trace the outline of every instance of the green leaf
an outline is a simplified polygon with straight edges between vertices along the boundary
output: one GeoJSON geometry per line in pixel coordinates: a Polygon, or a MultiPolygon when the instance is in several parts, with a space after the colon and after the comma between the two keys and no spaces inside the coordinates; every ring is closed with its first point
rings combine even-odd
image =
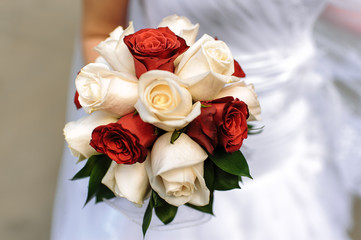
{"type": "Polygon", "coordinates": [[[112,160],[107,156],[105,155],[101,155],[95,163],[95,165],[92,170],[90,176],[88,188],[88,193],[86,201],[84,205],[85,206],[96,194],[99,190],[101,183],[101,181],[104,176],[109,168],[110,165],[112,160]]]}
{"type": "Polygon", "coordinates": [[[212,161],[209,158],[205,160],[204,165],[204,179],[206,183],[207,188],[211,190],[214,190],[214,187],[213,187],[215,179],[214,169],[214,165],[212,161]]]}
{"type": "Polygon", "coordinates": [[[170,143],[173,144],[174,144],[174,143],[180,136],[185,130],[185,128],[178,130],[176,130],[174,131],[171,137],[171,139],[170,143]]]}
{"type": "Polygon", "coordinates": [[[153,136],[154,135],[159,135],[160,133],[160,132],[159,128],[155,127],[154,130],[153,136]]]}
{"type": "Polygon", "coordinates": [[[153,202],[153,207],[163,206],[161,205],[163,205],[165,201],[153,190],[151,194],[151,198],[153,202]]]}
{"type": "Polygon", "coordinates": [[[173,221],[173,220],[176,215],[178,207],[172,205],[168,203],[163,199],[154,191],[153,190],[152,198],[153,196],[154,204],[154,209],[157,216],[164,224],[168,224],[173,221]]]}
{"type": "Polygon", "coordinates": [[[144,238],[149,227],[152,217],[152,213],[154,205],[153,198],[151,197],[145,212],[144,215],[142,224],[143,238],[144,238]]]}
{"type": "Polygon", "coordinates": [[[72,181],[75,180],[87,177],[89,177],[94,166],[99,157],[99,155],[95,155],[91,157],[87,160],[87,161],[84,167],[76,173],[72,179],[71,179],[72,181]]]}
{"type": "Polygon", "coordinates": [[[226,152],[222,149],[216,149],[213,155],[209,155],[209,157],[213,162],[217,166],[226,172],[240,177],[244,176],[248,177],[252,179],[251,175],[250,174],[248,165],[246,160],[242,153],[240,151],[236,151],[232,153],[228,153],[226,152]]]}
{"type": "Polygon", "coordinates": [[[212,105],[207,105],[201,104],[201,107],[204,108],[212,107],[212,105]]]}
{"type": "Polygon", "coordinates": [[[239,183],[239,177],[236,175],[231,174],[224,171],[218,167],[216,166],[214,166],[215,181],[213,186],[214,190],[229,190],[233,189],[240,188],[239,183]]]}
{"type": "Polygon", "coordinates": [[[263,130],[265,126],[257,127],[256,126],[251,124],[247,124],[248,128],[248,134],[251,135],[259,134],[259,133],[263,132],[263,130]]]}
{"type": "Polygon", "coordinates": [[[155,212],[157,216],[164,224],[168,224],[171,222],[172,222],[176,215],[178,208],[178,207],[171,205],[167,203],[167,204],[162,206],[156,207],[155,208],[155,212]]]}
{"type": "Polygon", "coordinates": [[[115,197],[114,193],[106,186],[104,184],[100,184],[100,185],[96,194],[96,203],[102,202],[105,199],[110,199],[115,197]]]}
{"type": "Polygon", "coordinates": [[[190,207],[199,211],[213,215],[214,215],[213,212],[213,191],[211,191],[210,196],[210,200],[208,205],[202,206],[197,206],[187,203],[186,205],[190,207]]]}
{"type": "Polygon", "coordinates": [[[207,159],[204,164],[204,178],[206,182],[208,189],[213,190],[229,190],[237,188],[240,188],[239,183],[239,177],[235,175],[228,173],[224,171],[218,167],[209,159],[207,159]]]}

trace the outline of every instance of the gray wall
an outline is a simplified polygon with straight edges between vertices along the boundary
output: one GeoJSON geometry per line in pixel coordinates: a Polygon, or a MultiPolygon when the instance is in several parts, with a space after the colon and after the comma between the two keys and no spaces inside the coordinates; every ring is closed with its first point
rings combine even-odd
{"type": "Polygon", "coordinates": [[[36,240],[49,239],[51,213],[56,184],[57,174],[63,147],[62,129],[65,121],[65,108],[68,80],[72,57],[74,39],[79,20],[81,0],[0,0],[0,7],[0,147],[1,151],[0,170],[0,239],[7,240],[23,239],[36,240]]]}

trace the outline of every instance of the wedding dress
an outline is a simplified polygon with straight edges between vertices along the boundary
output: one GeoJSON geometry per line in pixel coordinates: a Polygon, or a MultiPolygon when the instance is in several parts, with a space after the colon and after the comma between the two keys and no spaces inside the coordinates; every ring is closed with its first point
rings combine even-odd
{"type": "MultiPolygon", "coordinates": [[[[313,38],[313,25],[325,5],[326,0],[204,0],[200,1],[188,0],[144,0],[139,2],[140,7],[131,9],[130,20],[134,21],[136,28],[151,27],[156,27],[163,17],[174,14],[186,16],[194,23],[200,23],[199,37],[206,33],[225,41],[247,75],[246,81],[254,84],[262,107],[262,123],[265,127],[262,134],[251,136],[246,140],[242,150],[246,156],[254,180],[245,180],[240,191],[216,192],[214,206],[215,217],[195,216],[199,220],[192,226],[168,227],[159,227],[156,223],[148,230],[146,239],[190,239],[305,240],[341,240],[348,239],[347,230],[352,225],[351,202],[353,193],[361,193],[361,154],[356,143],[361,143],[361,124],[347,102],[340,96],[331,76],[335,66],[318,54],[313,38]]],[[[63,165],[61,170],[54,211],[52,235],[52,240],[77,239],[115,239],[138,240],[142,239],[141,226],[136,223],[139,219],[131,215],[131,210],[122,212],[110,207],[113,203],[89,204],[83,208],[87,189],[87,180],[76,181],[72,182],[68,180],[82,167],[70,154],[69,150],[65,148],[63,165]]],[[[69,99],[68,121],[78,119],[83,115],[82,111],[76,111],[69,99]]],[[[70,93],[74,93],[74,84],[72,80],[70,93]]],[[[358,84],[349,80],[348,84],[353,87],[358,84]]],[[[190,215],[197,213],[190,209],[190,215]]]]}

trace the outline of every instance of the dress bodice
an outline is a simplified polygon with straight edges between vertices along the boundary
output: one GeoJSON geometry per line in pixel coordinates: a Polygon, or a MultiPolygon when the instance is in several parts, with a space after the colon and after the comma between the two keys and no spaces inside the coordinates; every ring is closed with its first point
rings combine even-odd
{"type": "Polygon", "coordinates": [[[268,86],[272,77],[272,83],[288,81],[289,73],[308,59],[313,54],[313,44],[312,37],[313,25],[327,0],[269,0],[265,1],[255,0],[229,0],[225,1],[211,0],[204,0],[200,1],[188,0],[179,1],[175,0],[140,0],[142,5],[144,21],[148,27],[156,27],[163,17],[174,14],[187,16],[193,23],[200,23],[199,37],[206,33],[225,41],[230,48],[235,58],[245,68],[248,79],[261,91],[264,85],[268,86]]]}
{"type": "Polygon", "coordinates": [[[236,54],[243,55],[255,54],[275,49],[287,48],[296,45],[310,37],[313,25],[323,5],[327,1],[323,0],[269,0],[265,1],[257,0],[228,0],[224,1],[212,0],[205,0],[200,1],[188,0],[179,1],[175,0],[143,0],[144,9],[147,23],[154,27],[160,22],[163,17],[174,14],[187,16],[192,22],[200,24],[200,36],[206,33],[224,40],[236,54]]]}

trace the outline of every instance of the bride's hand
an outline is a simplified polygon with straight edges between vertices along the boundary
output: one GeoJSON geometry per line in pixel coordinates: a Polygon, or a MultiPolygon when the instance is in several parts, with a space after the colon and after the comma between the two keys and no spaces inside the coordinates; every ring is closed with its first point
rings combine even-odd
{"type": "Polygon", "coordinates": [[[86,64],[94,61],[99,55],[94,49],[95,46],[108,37],[109,33],[113,31],[117,26],[127,26],[127,16],[128,0],[83,0],[83,7],[82,30],[82,35],[83,57],[86,64]]]}
{"type": "Polygon", "coordinates": [[[335,0],[334,2],[339,4],[332,5],[331,4],[326,8],[321,16],[324,19],[354,34],[361,36],[361,5],[356,1],[348,3],[347,1],[339,1],[335,0]],[[353,7],[352,3],[355,5],[353,7]]]}

